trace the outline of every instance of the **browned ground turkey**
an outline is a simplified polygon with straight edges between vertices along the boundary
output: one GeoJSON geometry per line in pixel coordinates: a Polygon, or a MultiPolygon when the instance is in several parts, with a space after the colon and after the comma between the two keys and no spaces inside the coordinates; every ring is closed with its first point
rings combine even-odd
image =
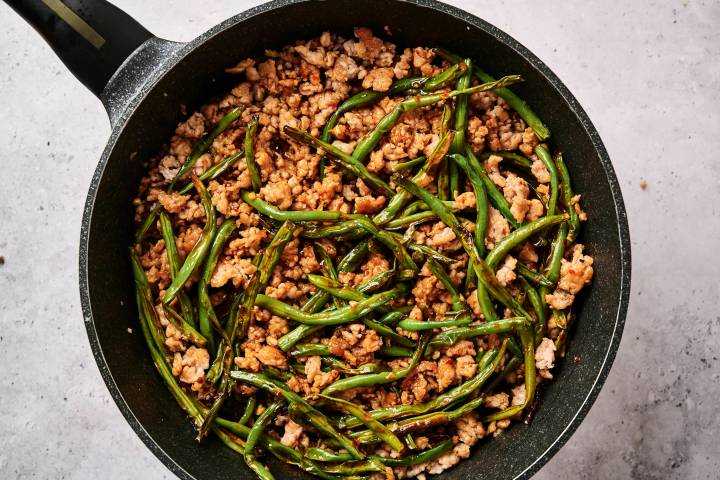
{"type": "MultiPolygon", "coordinates": [[[[317,38],[246,60],[227,70],[239,79],[232,91],[204,105],[179,125],[160,155],[152,160],[135,199],[136,223],[140,223],[158,201],[172,220],[181,259],[188,254],[199,237],[206,218],[197,194],[165,194],[168,185],[189,154],[194,143],[233,107],[245,106],[242,118],[218,137],[193,168],[196,175],[242,148],[246,124],[254,114],[260,116],[255,153],[263,184],[259,197],[283,210],[334,210],[372,214],[382,209],[389,200],[329,164],[325,178],[318,178],[319,153],[289,139],[280,132],[288,124],[317,136],[340,103],[364,87],[385,92],[394,80],[413,76],[438,74],[446,65],[428,48],[401,49],[360,27],[349,40],[326,32],[317,38]]],[[[539,141],[521,118],[491,91],[471,96],[467,140],[476,152],[514,150],[532,159],[533,185],[504,166],[501,156],[489,156],[483,165],[510,205],[517,222],[529,221],[544,215],[544,204],[533,195],[533,187],[540,195],[547,194],[550,175],[533,153],[539,141]]],[[[224,248],[210,282],[211,297],[218,312],[225,312],[234,292],[245,287],[256,270],[252,260],[272,238],[257,213],[238,196],[251,185],[244,160],[207,185],[220,220],[232,218],[239,227],[224,248]]],[[[369,409],[425,402],[476,374],[476,355],[496,337],[462,340],[422,361],[398,388],[390,385],[346,391],[343,396],[369,409]]],[[[395,164],[430,153],[438,141],[441,104],[404,114],[369,156],[367,168],[388,180],[395,164]]],[[[288,243],[264,293],[299,308],[315,290],[306,277],[321,270],[312,242],[298,237],[288,243]]],[[[278,339],[296,326],[292,322],[255,307],[252,324],[234,363],[238,368],[258,372],[268,366],[287,371],[290,358],[278,347],[278,339]]],[[[323,329],[302,341],[326,343],[331,353],[353,367],[379,361],[395,371],[408,364],[409,358],[388,359],[376,356],[384,341],[380,335],[359,322],[323,329]]],[[[486,435],[498,435],[511,421],[483,423],[479,414],[473,411],[442,430],[453,437],[454,447],[439,458],[423,465],[394,468],[397,478],[438,473],[470,456],[470,448],[486,435]]],[[[212,357],[206,349],[192,344],[157,309],[166,327],[166,345],[174,355],[172,370],[186,388],[204,399],[208,392],[204,380],[212,357]]],[[[592,279],[593,261],[579,244],[567,249],[557,289],[547,294],[547,303],[558,310],[570,306],[579,290],[592,279]]],[[[389,96],[369,106],[346,112],[332,131],[332,144],[348,152],[402,97],[389,96]]],[[[410,316],[417,319],[441,318],[453,305],[449,294],[424,265],[411,293],[398,304],[414,306],[410,316]]],[[[463,285],[468,259],[452,231],[440,221],[430,221],[416,227],[413,239],[457,260],[447,269],[455,285],[463,285]]],[[[158,229],[152,228],[137,251],[159,304],[171,280],[165,246],[158,229]]],[[[340,376],[339,371],[321,371],[320,356],[301,357],[305,374],[294,373],[286,385],[301,396],[317,393],[340,376]]],[[[519,260],[533,269],[540,269],[538,251],[528,242],[499,263],[497,280],[512,290],[518,288],[516,266],[519,260]]],[[[268,431],[285,445],[296,447],[317,445],[315,434],[281,414],[268,431]]],[[[522,404],[525,394],[522,364],[487,401],[491,410],[522,404]]],[[[391,267],[394,259],[388,252],[372,252],[354,272],[340,274],[340,281],[353,287],[391,267]]],[[[554,323],[537,349],[536,364],[539,382],[551,377],[556,355],[553,339],[561,332],[554,323]]],[[[485,243],[489,250],[511,231],[507,220],[491,206],[485,243]]],[[[455,201],[456,209],[474,209],[476,200],[470,184],[462,184],[455,201]]],[[[348,245],[324,239],[320,242],[336,262],[348,251],[348,245]]],[[[465,297],[477,322],[484,321],[473,289],[465,297]]],[[[429,448],[427,432],[414,439],[419,448],[429,448]]],[[[239,386],[236,396],[252,394],[255,389],[239,386]]],[[[190,290],[199,278],[195,273],[186,287],[190,290]]],[[[416,340],[417,332],[397,331],[416,340]]],[[[378,453],[390,456],[390,451],[381,448],[378,453]]]]}

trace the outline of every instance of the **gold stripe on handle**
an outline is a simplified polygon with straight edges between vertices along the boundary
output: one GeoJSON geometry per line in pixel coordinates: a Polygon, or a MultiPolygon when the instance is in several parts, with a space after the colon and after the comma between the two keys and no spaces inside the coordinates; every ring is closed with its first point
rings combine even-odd
{"type": "Polygon", "coordinates": [[[104,38],[86,22],[73,11],[59,0],[40,0],[44,4],[54,12],[80,35],[97,49],[99,49],[107,42],[104,38]]]}

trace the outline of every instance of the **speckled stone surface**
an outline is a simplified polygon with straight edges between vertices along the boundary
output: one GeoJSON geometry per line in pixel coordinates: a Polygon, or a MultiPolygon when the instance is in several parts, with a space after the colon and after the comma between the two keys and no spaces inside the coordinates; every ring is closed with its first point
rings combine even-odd
{"type": "MultiPolygon", "coordinates": [[[[450,2],[495,24],[523,43],[552,68],[581,102],[601,134],[621,182],[630,222],[634,261],[631,304],[622,344],[606,386],[582,426],[555,458],[537,474],[536,478],[718,478],[720,451],[717,441],[720,418],[713,401],[720,389],[720,315],[717,311],[719,289],[712,251],[720,240],[720,162],[716,159],[720,126],[720,62],[719,3],[691,1],[677,2],[601,2],[570,5],[565,2],[450,2]],[[646,190],[640,188],[641,177],[648,181],[646,190]]],[[[67,72],[48,47],[4,4],[0,5],[0,74],[0,169],[3,173],[0,212],[0,322],[0,363],[4,368],[0,380],[0,478],[95,479],[174,478],[133,433],[110,398],[92,358],[82,323],[77,286],[77,260],[80,220],[87,187],[111,127],[101,104],[67,72]]],[[[128,0],[114,2],[159,36],[185,42],[220,21],[257,2],[217,1],[202,7],[188,0],[148,2],[128,0]]]]}

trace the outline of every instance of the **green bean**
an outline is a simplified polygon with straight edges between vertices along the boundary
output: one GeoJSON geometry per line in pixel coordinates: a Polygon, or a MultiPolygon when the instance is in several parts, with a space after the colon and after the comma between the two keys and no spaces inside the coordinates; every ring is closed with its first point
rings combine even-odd
{"type": "Polygon", "coordinates": [[[327,357],[322,359],[324,363],[328,364],[330,369],[339,371],[342,373],[349,375],[358,375],[376,373],[386,370],[380,363],[367,363],[354,368],[349,366],[340,360],[331,357],[327,357]]]}
{"type": "Polygon", "coordinates": [[[422,156],[400,163],[395,164],[391,167],[391,171],[396,172],[413,168],[419,165],[421,165],[426,161],[426,157],[422,156]]]}
{"type": "Polygon", "coordinates": [[[405,347],[395,346],[385,346],[380,348],[376,353],[381,356],[394,357],[411,357],[413,354],[413,350],[405,347]]]}
{"type": "Polygon", "coordinates": [[[344,478],[352,478],[350,476],[358,476],[357,478],[367,478],[367,476],[359,477],[360,474],[364,474],[378,472],[383,472],[385,468],[383,464],[373,458],[372,458],[362,462],[354,462],[323,466],[324,472],[340,475],[344,478]]]}
{"type": "Polygon", "coordinates": [[[474,320],[468,316],[458,316],[457,318],[448,320],[417,320],[408,318],[401,320],[397,325],[404,330],[413,331],[421,331],[438,328],[461,326],[467,325],[474,320]]]}
{"type": "Polygon", "coordinates": [[[400,263],[403,269],[414,271],[419,269],[403,245],[391,234],[381,229],[366,217],[361,217],[324,227],[306,227],[302,234],[306,238],[313,239],[326,238],[360,230],[368,233],[391,250],[400,263]]]}
{"type": "Polygon", "coordinates": [[[251,454],[245,454],[244,458],[247,465],[260,479],[265,480],[274,480],[274,477],[266,466],[259,462],[255,456],[251,454]]]}
{"type": "Polygon", "coordinates": [[[229,378],[229,373],[233,360],[233,355],[230,355],[231,349],[228,345],[228,343],[224,343],[224,350],[222,356],[218,356],[221,360],[220,374],[221,378],[220,384],[217,390],[217,395],[210,408],[205,414],[203,421],[199,429],[196,439],[199,443],[203,439],[212,425],[220,410],[232,391],[235,383],[229,378]]]}
{"type": "Polygon", "coordinates": [[[517,315],[531,319],[529,315],[522,306],[509,293],[506,289],[499,284],[492,270],[479,255],[475,247],[473,237],[459,222],[453,213],[441,202],[426,190],[396,175],[392,177],[396,183],[417,197],[425,201],[428,205],[453,232],[459,239],[471,262],[479,280],[492,295],[517,315]]]}
{"type": "Polygon", "coordinates": [[[320,448],[316,447],[308,447],[304,452],[304,454],[308,459],[321,462],[345,462],[353,460],[353,456],[348,453],[340,453],[334,452],[320,448]]]}
{"type": "MultiPolygon", "coordinates": [[[[555,237],[551,245],[546,265],[543,272],[551,287],[542,286],[539,290],[539,294],[543,308],[544,317],[546,317],[547,307],[545,306],[546,302],[545,298],[548,291],[552,286],[556,285],[559,279],[562,262],[565,251],[565,243],[568,237],[569,227],[569,222],[562,222],[559,227],[555,237]]],[[[536,341],[541,340],[542,331],[545,326],[545,323],[539,321],[537,325],[536,334],[536,341]]]]}
{"type": "Polygon", "coordinates": [[[361,293],[373,293],[389,284],[391,279],[396,276],[397,272],[394,266],[393,269],[383,271],[358,286],[358,291],[361,293]]]}
{"type": "Polygon", "coordinates": [[[252,395],[254,396],[248,397],[242,416],[237,422],[243,425],[247,424],[247,423],[254,414],[256,409],[257,403],[257,399],[256,395],[252,395]]]}
{"type": "MultiPolygon", "coordinates": [[[[416,200],[403,209],[399,215],[400,217],[404,217],[410,215],[423,211],[428,211],[429,209],[425,203],[420,200],[416,200]]],[[[454,201],[452,203],[454,206],[454,201]]]]}
{"type": "MultiPolygon", "coordinates": [[[[473,378],[439,395],[431,401],[422,404],[393,406],[378,409],[368,412],[375,420],[384,421],[415,415],[420,415],[433,411],[443,409],[455,401],[466,397],[478,390],[489,378],[498,366],[504,355],[506,342],[504,342],[500,349],[493,349],[485,353],[479,362],[478,371],[473,378]]],[[[342,416],[338,422],[339,429],[354,428],[362,423],[350,416],[342,416]]]]}
{"type": "Polygon", "coordinates": [[[369,172],[363,164],[352,156],[332,145],[314,137],[307,132],[285,125],[283,130],[285,134],[297,142],[314,147],[319,150],[323,150],[328,156],[333,161],[357,177],[362,179],[367,185],[390,198],[395,193],[386,182],[376,175],[369,172]]]}
{"type": "Polygon", "coordinates": [[[258,417],[249,432],[246,439],[245,452],[246,455],[251,454],[258,442],[262,433],[267,425],[273,418],[282,405],[282,401],[278,400],[269,405],[258,417]]]}
{"type": "MultiPolygon", "coordinates": [[[[350,367],[343,361],[331,356],[320,357],[322,362],[327,368],[323,371],[335,370],[350,375],[355,375],[380,372],[386,370],[378,363],[371,363],[363,364],[355,368],[350,367]]],[[[293,370],[299,373],[305,374],[305,365],[301,364],[292,365],[293,370]]]]}
{"type": "Polygon", "coordinates": [[[408,287],[402,283],[390,290],[375,294],[360,302],[335,310],[314,314],[310,314],[271,297],[261,294],[256,297],[256,305],[269,311],[273,314],[308,325],[320,325],[324,326],[344,324],[358,319],[368,314],[378,307],[408,292],[408,287]]]}
{"type": "Polygon", "coordinates": [[[543,298],[530,284],[525,278],[521,277],[519,279],[522,286],[526,293],[526,295],[536,314],[537,319],[535,323],[536,341],[540,340],[539,335],[542,331],[542,329],[546,324],[545,306],[543,302],[543,298]]]}
{"type": "Polygon", "coordinates": [[[288,351],[298,342],[307,336],[323,328],[321,325],[305,325],[301,324],[283,336],[278,341],[278,346],[284,351],[288,351]]]}
{"type": "Polygon", "coordinates": [[[321,244],[315,244],[313,247],[317,254],[320,258],[322,267],[330,279],[337,281],[338,279],[338,273],[333,262],[333,261],[328,252],[321,244]]]}
{"type": "MultiPolygon", "coordinates": [[[[426,186],[432,182],[434,173],[440,165],[451,146],[454,136],[454,132],[449,132],[441,136],[439,141],[427,158],[426,162],[417,173],[413,176],[412,181],[422,186],[426,186]]],[[[373,217],[373,222],[379,225],[383,225],[394,218],[400,210],[412,196],[406,192],[402,190],[395,193],[384,209],[373,217]]]]}
{"type": "MultiPolygon", "coordinates": [[[[244,155],[244,151],[242,149],[237,152],[227,157],[209,168],[198,177],[203,182],[207,180],[214,180],[225,172],[240,158],[244,155]]],[[[178,192],[181,194],[186,194],[194,188],[194,184],[190,182],[178,192]]]]}
{"type": "Polygon", "coordinates": [[[386,338],[399,345],[407,347],[413,347],[417,344],[412,340],[397,333],[391,328],[381,323],[369,319],[365,319],[363,322],[367,327],[378,332],[381,336],[386,338]]]}
{"type": "Polygon", "coordinates": [[[551,245],[550,252],[546,269],[544,271],[545,276],[551,285],[555,285],[559,280],[561,265],[565,250],[565,243],[569,236],[569,223],[561,223],[555,238],[551,245]]]}
{"type": "Polygon", "coordinates": [[[354,388],[385,384],[393,382],[405,377],[416,367],[423,355],[429,339],[428,337],[423,337],[419,342],[409,364],[405,368],[395,371],[363,375],[359,375],[338,380],[326,387],[322,392],[323,395],[330,395],[348,390],[354,388]]]}
{"type": "Polygon", "coordinates": [[[408,247],[411,251],[415,251],[420,253],[424,255],[428,258],[431,258],[437,261],[448,264],[455,263],[456,260],[441,254],[432,248],[425,245],[418,244],[414,242],[410,242],[408,247]]]}
{"type": "Polygon", "coordinates": [[[504,257],[513,249],[533,235],[549,227],[568,220],[568,215],[555,215],[551,216],[546,216],[525,224],[501,239],[487,255],[485,261],[490,268],[495,268],[504,257]]]}
{"type": "Polygon", "coordinates": [[[400,439],[389,430],[381,423],[369,415],[364,409],[357,405],[348,401],[321,394],[318,397],[329,403],[333,404],[345,413],[351,415],[356,418],[383,441],[389,447],[397,452],[404,452],[405,446],[400,439]]]}
{"type": "MultiPolygon", "coordinates": [[[[165,245],[166,254],[168,259],[171,280],[174,280],[180,268],[181,264],[171,221],[169,217],[165,212],[160,212],[160,218],[161,230],[165,245]]],[[[188,330],[187,326],[191,327],[194,331],[197,327],[197,323],[195,320],[195,312],[193,304],[185,290],[180,290],[178,294],[178,299],[181,309],[182,314],[181,331],[188,330]]]]}
{"type": "Polygon", "coordinates": [[[389,113],[376,124],[375,128],[362,137],[358,142],[352,156],[359,162],[364,162],[365,159],[378,143],[384,134],[388,132],[397,122],[403,113],[416,110],[428,106],[433,105],[441,101],[456,97],[459,95],[472,94],[504,87],[522,81],[521,77],[517,75],[511,75],[504,77],[497,81],[489,82],[465,89],[418,96],[409,97],[397,104],[390,113],[389,113]]]}
{"type": "MultiPolygon", "coordinates": [[[[338,274],[332,260],[327,251],[320,244],[316,244],[314,248],[321,260],[321,265],[323,268],[325,273],[328,277],[330,279],[337,282],[338,280],[338,274]]],[[[346,303],[340,298],[336,296],[332,297],[334,308],[339,308],[344,307],[346,303]]]]}
{"type": "Polygon", "coordinates": [[[468,160],[470,168],[474,170],[481,178],[486,190],[488,198],[493,205],[506,219],[512,228],[519,228],[519,223],[510,210],[510,206],[508,201],[495,185],[486,172],[470,147],[466,148],[466,156],[468,160]]]}
{"type": "Polygon", "coordinates": [[[571,184],[569,172],[565,163],[562,158],[562,154],[558,153],[555,159],[560,180],[562,184],[561,186],[561,190],[563,202],[570,217],[569,222],[569,228],[567,236],[567,241],[572,242],[576,239],[580,229],[580,220],[573,201],[574,193],[571,184]]]}
{"type": "Polygon", "coordinates": [[[497,156],[501,157],[506,160],[514,166],[520,168],[524,170],[530,170],[532,166],[532,161],[526,157],[517,153],[513,152],[505,151],[497,151],[495,152],[486,152],[479,155],[482,160],[487,160],[491,156],[497,156]]]}
{"type": "MultiPolygon", "coordinates": [[[[358,289],[354,289],[345,285],[334,279],[313,274],[308,274],[307,277],[311,284],[322,290],[327,292],[332,296],[337,297],[343,300],[359,302],[360,301],[367,300],[368,296],[358,289]]],[[[378,312],[387,313],[390,311],[383,305],[380,305],[376,308],[378,312]]]]}
{"type": "Polygon", "coordinates": [[[312,426],[322,433],[336,440],[350,453],[357,459],[363,459],[364,455],[360,451],[356,449],[352,441],[344,435],[336,431],[329,422],[325,416],[313,407],[301,397],[288,389],[282,384],[266,377],[260,374],[235,370],[231,374],[234,379],[254,386],[267,391],[276,396],[281,396],[290,404],[296,406],[312,426]]]}
{"type": "Polygon", "coordinates": [[[474,268],[472,268],[472,265],[469,265],[467,269],[463,289],[466,293],[471,291],[472,287],[476,285],[476,277],[474,268]]]}
{"type": "Polygon", "coordinates": [[[261,186],[261,180],[257,164],[255,160],[255,149],[254,144],[259,122],[259,118],[257,115],[253,115],[246,128],[244,144],[245,158],[248,173],[251,180],[252,188],[255,193],[259,193],[261,186]]]}
{"type": "Polygon", "coordinates": [[[451,198],[449,194],[449,178],[448,159],[444,158],[438,170],[437,181],[437,193],[439,200],[446,201],[451,198]]]}
{"type": "MultiPolygon", "coordinates": [[[[455,123],[454,127],[457,132],[453,143],[452,152],[457,153],[463,153],[465,150],[466,134],[469,112],[469,97],[466,95],[460,95],[456,98],[455,117],[455,123]]],[[[464,60],[467,70],[465,74],[459,78],[456,89],[461,90],[468,88],[472,85],[472,62],[469,58],[464,60]]]]}
{"type": "MultiPolygon", "coordinates": [[[[412,251],[419,253],[425,256],[425,257],[432,258],[442,263],[451,264],[456,262],[456,260],[446,256],[429,247],[425,245],[415,243],[414,241],[407,241],[407,248],[412,251]]],[[[388,231],[387,233],[393,236],[399,241],[403,241],[403,235],[397,232],[388,231]]]]}
{"type": "Polygon", "coordinates": [[[460,180],[458,167],[455,161],[451,157],[447,157],[446,160],[448,163],[449,187],[449,199],[452,200],[456,198],[460,192],[459,191],[459,184],[460,180]]]}
{"type": "Polygon", "coordinates": [[[370,241],[362,241],[354,246],[343,258],[338,264],[337,267],[338,273],[346,272],[350,272],[356,269],[365,258],[370,250],[370,241]]]}
{"type": "Polygon", "coordinates": [[[136,232],[134,239],[135,244],[140,244],[147,232],[150,228],[154,224],[156,219],[162,208],[162,204],[157,203],[150,211],[145,219],[136,232]]]}
{"type": "Polygon", "coordinates": [[[546,215],[551,216],[555,213],[557,203],[558,187],[558,172],[556,166],[551,157],[549,152],[542,145],[538,145],[535,149],[536,154],[548,171],[550,176],[550,195],[546,205],[546,215]]]}
{"type": "MultiPolygon", "coordinates": [[[[495,90],[496,94],[507,102],[533,130],[535,134],[540,141],[546,141],[551,135],[549,130],[527,104],[527,103],[513,92],[507,88],[500,88],[495,90]]],[[[493,81],[493,77],[482,70],[478,66],[474,65],[472,69],[473,73],[480,81],[485,82],[493,81]]],[[[436,49],[439,55],[450,62],[455,63],[462,61],[460,56],[451,53],[443,49],[436,49]]]]}
{"type": "Polygon", "coordinates": [[[432,92],[447,87],[460,76],[466,72],[467,66],[461,62],[454,62],[455,64],[449,67],[433,77],[429,78],[422,86],[421,90],[417,92],[411,92],[417,94],[432,92]]]}
{"type": "Polygon", "coordinates": [[[206,223],[195,245],[187,257],[181,269],[177,272],[177,276],[172,280],[171,284],[166,290],[163,299],[163,304],[169,305],[191,276],[199,267],[202,263],[210,247],[215,236],[216,228],[216,216],[214,207],[210,196],[202,182],[193,173],[192,181],[198,191],[205,213],[206,223]]]}
{"type": "Polygon", "coordinates": [[[311,343],[309,344],[300,344],[295,346],[295,349],[290,352],[290,355],[295,357],[308,356],[325,356],[330,355],[329,347],[326,345],[318,343],[311,343]]]}
{"type": "Polygon", "coordinates": [[[219,323],[218,319],[211,302],[208,290],[209,283],[225,244],[236,228],[235,222],[230,219],[226,219],[219,228],[212,243],[204,269],[198,283],[199,326],[202,333],[208,340],[210,348],[214,349],[215,341],[214,343],[213,329],[219,333],[225,334],[219,323]]]}
{"type": "Polygon", "coordinates": [[[456,153],[452,158],[463,170],[469,179],[474,191],[476,202],[476,212],[475,233],[474,237],[475,241],[475,246],[480,256],[485,255],[485,234],[488,222],[488,215],[487,194],[485,185],[479,172],[484,170],[477,160],[456,153]]]}
{"type": "Polygon", "coordinates": [[[251,206],[260,213],[278,221],[307,222],[317,221],[324,222],[331,222],[350,219],[352,216],[339,211],[322,211],[318,210],[300,211],[284,211],[265,201],[258,197],[254,192],[243,191],[239,193],[243,201],[251,206]]]}
{"type": "Polygon", "coordinates": [[[405,228],[410,225],[417,224],[436,219],[438,215],[431,211],[423,211],[417,213],[397,218],[388,222],[384,226],[384,228],[390,230],[401,228],[405,228]]]}
{"type": "Polygon", "coordinates": [[[189,155],[172,180],[168,188],[168,192],[172,191],[176,182],[191,170],[201,155],[203,155],[210,147],[216,137],[222,133],[236,120],[240,117],[245,107],[241,106],[233,109],[229,112],[219,121],[211,132],[203,136],[193,147],[189,155]]]}
{"type": "Polygon", "coordinates": [[[136,299],[143,333],[149,335],[154,345],[151,350],[154,349],[163,357],[163,363],[166,364],[167,360],[167,350],[165,346],[165,334],[159,319],[153,303],[151,290],[144,270],[137,254],[133,248],[129,248],[134,280],[136,288],[136,299]]]}
{"type": "Polygon", "coordinates": [[[258,293],[265,290],[275,266],[279,261],[285,246],[293,237],[297,227],[292,222],[286,221],[281,226],[276,234],[266,248],[259,267],[251,279],[245,292],[237,314],[237,323],[239,330],[238,334],[240,339],[244,339],[250,324],[253,308],[255,304],[259,304],[260,297],[266,297],[258,293]]]}
{"type": "Polygon", "coordinates": [[[551,288],[554,286],[544,275],[536,271],[530,269],[529,267],[522,263],[518,262],[517,266],[517,270],[520,275],[537,286],[551,288]]]}
{"type": "MultiPolygon", "coordinates": [[[[451,184],[450,175],[451,166],[449,160],[445,158],[440,166],[437,180],[438,196],[441,200],[451,200],[454,198],[453,191],[451,184]]],[[[453,114],[453,109],[450,102],[446,102],[443,108],[440,124],[440,136],[442,137],[450,132],[453,114]]],[[[457,136],[457,132],[452,132],[453,138],[453,143],[457,136]]]]}
{"type": "MultiPolygon", "coordinates": [[[[468,105],[469,99],[467,95],[460,95],[456,98],[455,119],[455,126],[456,133],[451,151],[460,153],[464,152],[466,141],[466,134],[469,110],[468,105]]],[[[448,157],[448,162],[450,199],[454,199],[460,193],[459,184],[459,169],[457,164],[452,157],[448,157]]],[[[463,63],[468,67],[466,73],[458,79],[457,90],[462,90],[471,87],[472,81],[472,64],[470,59],[466,59],[463,63]]]]}
{"type": "Polygon", "coordinates": [[[416,454],[406,456],[401,458],[377,457],[377,460],[387,466],[394,467],[411,466],[429,462],[439,457],[451,449],[454,445],[452,439],[448,439],[434,447],[416,454]]]}
{"type": "Polygon", "coordinates": [[[512,318],[485,322],[477,326],[451,329],[440,332],[431,339],[428,348],[430,352],[444,347],[448,347],[454,344],[461,339],[474,338],[474,337],[506,332],[512,329],[520,319],[525,317],[510,317],[512,318]]]}
{"type": "Polygon", "coordinates": [[[388,313],[379,319],[378,322],[384,325],[394,325],[401,319],[405,317],[406,313],[402,311],[395,310],[388,313]]]}

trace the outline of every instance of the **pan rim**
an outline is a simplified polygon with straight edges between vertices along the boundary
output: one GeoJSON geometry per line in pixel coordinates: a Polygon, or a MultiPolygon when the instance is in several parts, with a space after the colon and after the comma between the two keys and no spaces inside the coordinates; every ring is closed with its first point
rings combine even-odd
{"type": "MultiPolygon", "coordinates": [[[[589,137],[599,158],[609,185],[616,213],[620,250],[620,285],[617,312],[613,332],[598,373],[585,397],[568,423],[556,439],[521,472],[514,479],[528,478],[548,462],[565,444],[580,425],[597,398],[609,374],[620,344],[629,304],[631,273],[631,253],[628,220],[620,186],[608,154],[598,132],[578,101],[552,70],[533,53],[508,34],[486,21],[459,8],[434,0],[395,0],[402,3],[408,3],[431,9],[436,12],[451,16],[487,33],[506,45],[531,64],[560,95],[567,103],[589,137]]],[[[82,216],[79,252],[79,281],[81,305],[87,334],[96,364],[113,400],[128,423],[141,440],[160,461],[179,478],[190,480],[196,479],[181,466],[152,438],[126,402],[106,362],[95,327],[90,298],[88,275],[88,246],[91,223],[98,187],[113,150],[129,119],[156,84],[190,53],[215,36],[250,18],[297,3],[306,3],[314,0],[273,0],[242,12],[223,21],[182,46],[169,58],[165,59],[153,75],[136,94],[118,117],[91,180],[82,216]]]]}

